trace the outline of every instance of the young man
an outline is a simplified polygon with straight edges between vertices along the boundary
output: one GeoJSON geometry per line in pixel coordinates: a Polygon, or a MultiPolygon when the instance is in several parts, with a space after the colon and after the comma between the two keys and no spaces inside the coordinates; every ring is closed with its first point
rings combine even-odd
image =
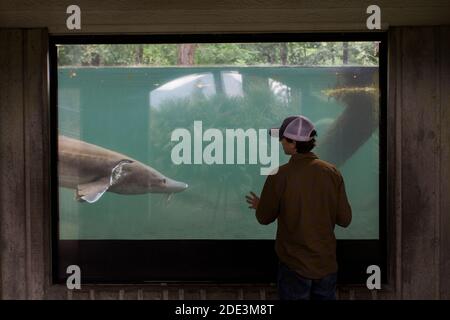
{"type": "Polygon", "coordinates": [[[256,217],[260,224],[268,225],[278,218],[278,224],[275,249],[280,261],[278,273],[278,290],[280,299],[285,300],[310,299],[335,300],[337,267],[336,256],[336,240],[334,232],[335,225],[346,227],[350,224],[352,216],[351,209],[347,199],[343,178],[335,166],[319,159],[311,150],[315,147],[315,140],[316,132],[314,126],[310,120],[302,116],[293,116],[285,119],[280,128],[270,130],[272,136],[278,134],[279,139],[286,154],[291,155],[289,162],[279,168],[276,174],[268,176],[259,199],[252,191],[246,198],[251,208],[256,209],[256,217]]]}

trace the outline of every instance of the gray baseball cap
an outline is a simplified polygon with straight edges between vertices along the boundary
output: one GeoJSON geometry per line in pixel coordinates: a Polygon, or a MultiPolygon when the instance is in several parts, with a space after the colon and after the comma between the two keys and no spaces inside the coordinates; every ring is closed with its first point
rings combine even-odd
{"type": "Polygon", "coordinates": [[[282,124],[279,128],[275,128],[269,129],[269,134],[274,137],[278,137],[281,141],[282,136],[296,141],[301,141],[305,142],[310,141],[314,138],[310,136],[315,129],[314,124],[307,118],[303,116],[291,116],[284,119],[282,124]]]}

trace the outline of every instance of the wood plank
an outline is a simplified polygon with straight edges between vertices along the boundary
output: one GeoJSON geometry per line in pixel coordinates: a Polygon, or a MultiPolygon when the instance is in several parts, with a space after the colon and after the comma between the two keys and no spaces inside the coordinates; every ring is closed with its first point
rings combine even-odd
{"type": "Polygon", "coordinates": [[[75,290],[71,291],[67,290],[68,294],[68,300],[90,300],[90,292],[86,290],[75,290]]]}
{"type": "Polygon", "coordinates": [[[401,182],[402,165],[401,150],[402,146],[401,135],[401,88],[401,28],[394,28],[389,31],[388,50],[388,80],[387,133],[387,153],[388,161],[387,165],[388,187],[388,215],[387,219],[388,263],[388,284],[394,288],[393,291],[397,294],[397,298],[400,298],[401,292],[401,269],[402,263],[401,256],[401,233],[402,195],[401,182]]]}
{"type": "Polygon", "coordinates": [[[155,289],[144,289],[143,291],[143,295],[142,299],[145,300],[164,300],[162,290],[157,288],[153,288],[155,289]]]}
{"type": "Polygon", "coordinates": [[[98,290],[95,295],[97,301],[98,300],[119,300],[119,290],[98,290]]]}
{"type": "MultiPolygon", "coordinates": [[[[291,23],[333,23],[337,25],[345,23],[360,23],[361,30],[366,30],[366,20],[368,15],[364,6],[352,8],[344,8],[340,7],[323,10],[314,7],[305,9],[293,8],[281,8],[271,9],[263,8],[243,9],[229,9],[210,8],[194,9],[162,9],[155,7],[148,9],[137,9],[131,6],[125,9],[97,8],[93,10],[81,10],[81,17],[82,28],[98,25],[164,25],[181,24],[185,25],[194,24],[208,24],[212,26],[215,22],[221,24],[241,23],[242,26],[250,26],[254,23],[276,23],[280,24],[291,23]]],[[[389,25],[415,24],[436,25],[448,22],[450,15],[446,9],[450,9],[450,5],[446,7],[406,7],[401,9],[395,8],[383,8],[382,13],[382,22],[389,25]]],[[[44,10],[40,9],[4,11],[0,13],[0,27],[33,27],[54,26],[61,24],[65,27],[68,14],[63,10],[56,10],[52,8],[48,10],[44,10]]]]}
{"type": "Polygon", "coordinates": [[[438,69],[436,62],[436,49],[435,28],[404,28],[402,36],[402,143],[402,197],[403,201],[402,214],[402,268],[403,298],[410,299],[430,299],[437,298],[437,285],[438,267],[436,248],[436,229],[439,222],[437,216],[439,208],[438,202],[439,160],[439,112],[436,99],[437,89],[436,76],[438,69]]]}
{"type": "MultiPolygon", "coordinates": [[[[365,8],[374,2],[368,0],[364,1],[358,0],[321,0],[319,3],[315,0],[285,0],[281,1],[261,0],[191,0],[187,1],[173,0],[154,0],[145,2],[137,0],[98,0],[94,1],[84,0],[79,0],[75,3],[83,9],[90,10],[95,10],[101,8],[116,10],[125,10],[132,8],[139,10],[150,10],[153,8],[158,8],[162,10],[181,9],[209,9],[213,8],[218,9],[246,9],[251,8],[255,9],[262,8],[270,9],[279,8],[288,8],[307,9],[315,8],[323,10],[329,8],[365,8]]],[[[65,11],[69,3],[56,0],[48,0],[44,2],[36,0],[5,0],[0,5],[0,9],[4,11],[19,10],[17,11],[30,10],[60,10],[65,11]]],[[[449,7],[448,0],[431,0],[427,1],[419,0],[409,0],[407,3],[408,7],[449,7]]],[[[382,9],[387,8],[405,8],[405,0],[380,0],[376,2],[382,9]]]]}
{"type": "Polygon", "coordinates": [[[440,228],[441,226],[440,235],[440,299],[445,299],[449,301],[450,297],[450,232],[447,231],[450,224],[450,168],[449,164],[450,158],[450,70],[450,27],[440,27],[440,105],[441,133],[440,140],[441,144],[440,163],[440,228]]]}
{"type": "Polygon", "coordinates": [[[123,300],[137,300],[138,298],[138,291],[137,289],[131,290],[133,289],[126,289],[124,290],[123,291],[123,300]]]}
{"type": "MultiPolygon", "coordinates": [[[[211,287],[206,290],[206,299],[211,300],[238,300],[238,290],[234,287],[211,287]]],[[[260,298],[261,300],[261,294],[260,296],[259,300],[260,298]]]]}
{"type": "Polygon", "coordinates": [[[23,67],[22,63],[23,53],[23,32],[19,30],[0,30],[0,90],[0,217],[0,261],[2,273],[2,299],[22,299],[26,297],[26,280],[25,263],[26,259],[25,234],[25,205],[24,192],[25,188],[24,173],[23,90],[23,67]]]}
{"type": "Polygon", "coordinates": [[[198,288],[194,288],[188,287],[183,289],[183,300],[200,300],[200,292],[198,288]]]}
{"type": "MultiPolygon", "coordinates": [[[[237,1],[210,1],[202,0],[180,1],[159,1],[144,2],[135,0],[93,1],[82,0],[77,2],[82,11],[82,28],[79,32],[66,29],[66,3],[55,1],[44,2],[19,0],[2,3],[0,7],[0,27],[19,28],[48,27],[52,34],[93,33],[181,33],[204,32],[281,32],[318,31],[322,30],[335,31],[351,30],[358,31],[367,31],[365,21],[367,17],[366,9],[370,1],[347,0],[338,2],[331,0],[326,0],[319,2],[310,0],[296,1],[292,0],[286,1],[253,0],[237,1]]],[[[412,25],[436,25],[447,24],[450,19],[450,1],[438,0],[424,2],[419,0],[408,1],[407,6],[403,0],[389,1],[385,0],[377,2],[382,10],[382,25],[384,29],[389,26],[412,25]]]]}
{"type": "Polygon", "coordinates": [[[45,255],[44,251],[47,250],[48,243],[44,234],[49,230],[47,226],[50,220],[46,220],[47,205],[46,196],[50,193],[48,182],[48,167],[46,163],[47,156],[45,127],[48,126],[47,79],[46,75],[47,63],[46,55],[48,46],[46,29],[33,29],[24,31],[24,119],[25,167],[26,187],[25,191],[26,197],[27,237],[27,266],[28,298],[42,299],[44,295],[44,286],[47,272],[45,255]]]}
{"type": "Polygon", "coordinates": [[[65,300],[69,298],[74,299],[72,300],[76,299],[75,294],[74,296],[73,292],[78,292],[77,290],[73,290],[72,295],[70,297],[69,291],[66,287],[65,285],[51,285],[53,286],[49,286],[45,292],[45,299],[54,300],[65,300]]]}
{"type": "Polygon", "coordinates": [[[350,286],[346,285],[341,285],[343,286],[338,285],[337,288],[336,294],[337,300],[351,300],[352,296],[352,292],[351,294],[352,289],[350,286]]]}
{"type": "MultiPolygon", "coordinates": [[[[300,22],[292,23],[267,23],[261,22],[249,24],[237,23],[212,23],[198,24],[194,23],[184,24],[163,24],[141,25],[132,24],[122,25],[92,25],[83,27],[81,31],[68,31],[65,25],[57,24],[52,24],[48,25],[49,31],[52,35],[101,34],[121,35],[126,34],[184,34],[207,33],[272,33],[276,32],[283,33],[313,32],[348,31],[368,31],[363,28],[361,23],[351,23],[319,22],[304,23],[300,22]]],[[[386,30],[388,26],[382,23],[382,29],[386,30]]]]}
{"type": "Polygon", "coordinates": [[[374,293],[380,290],[370,290],[365,286],[355,286],[352,290],[350,298],[352,300],[374,300],[374,293]]]}
{"type": "MultiPolygon", "coordinates": [[[[254,23],[306,23],[330,22],[345,23],[361,23],[365,26],[367,16],[362,8],[352,8],[348,9],[334,8],[323,11],[315,9],[274,9],[270,10],[262,9],[219,10],[215,8],[198,10],[162,10],[154,8],[150,10],[137,10],[132,7],[125,10],[109,10],[82,11],[81,16],[82,29],[87,26],[102,25],[168,25],[211,24],[215,22],[223,25],[237,23],[250,25],[254,23]]],[[[29,23],[34,23],[54,25],[60,24],[65,27],[68,15],[60,11],[50,10],[42,11],[29,10],[25,11],[2,12],[2,25],[15,26],[22,26],[33,27],[29,23]]],[[[418,8],[413,13],[417,14],[425,9],[418,8]]]]}

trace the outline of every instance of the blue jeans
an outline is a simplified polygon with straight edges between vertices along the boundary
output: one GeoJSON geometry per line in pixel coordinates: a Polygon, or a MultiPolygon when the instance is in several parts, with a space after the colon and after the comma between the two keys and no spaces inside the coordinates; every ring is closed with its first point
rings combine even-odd
{"type": "Polygon", "coordinates": [[[292,270],[284,264],[280,262],[279,266],[277,283],[278,287],[278,292],[280,300],[336,300],[336,291],[337,273],[331,274],[321,279],[308,279],[301,276],[293,270],[292,270]]]}

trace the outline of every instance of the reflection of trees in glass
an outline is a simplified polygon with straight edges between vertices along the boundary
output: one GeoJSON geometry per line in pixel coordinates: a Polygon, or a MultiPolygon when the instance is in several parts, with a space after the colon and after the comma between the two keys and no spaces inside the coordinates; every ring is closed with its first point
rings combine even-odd
{"type": "Polygon", "coordinates": [[[142,65],[176,65],[177,61],[177,54],[176,45],[169,44],[153,45],[136,44],[118,45],[105,45],[62,45],[58,46],[58,60],[59,66],[95,66],[99,65],[104,66],[119,66],[142,65]]]}
{"type": "Polygon", "coordinates": [[[178,44],[177,48],[178,56],[177,65],[192,65],[194,64],[195,54],[196,49],[198,45],[199,44],[178,44]]]}
{"type": "MultiPolygon", "coordinates": [[[[258,74],[250,70],[241,70],[243,78],[244,97],[228,97],[222,92],[209,97],[199,94],[192,94],[187,98],[162,102],[157,108],[150,108],[151,133],[150,142],[152,153],[151,163],[157,168],[165,168],[165,173],[189,184],[190,188],[182,196],[184,200],[193,204],[191,210],[215,212],[214,217],[225,217],[227,212],[238,211],[230,208],[236,199],[240,199],[246,192],[263,183],[259,171],[260,166],[198,165],[166,166],[171,163],[170,157],[172,148],[177,142],[170,143],[171,132],[177,128],[186,128],[193,134],[193,121],[201,120],[203,124],[203,132],[209,128],[216,128],[224,132],[226,128],[268,128],[279,124],[284,117],[299,113],[297,99],[280,100],[268,87],[268,76],[260,69],[258,74]]],[[[342,73],[338,72],[336,86],[320,92],[325,96],[338,100],[345,108],[342,114],[332,123],[326,132],[321,133],[323,138],[317,152],[327,160],[340,166],[371,136],[378,123],[378,102],[376,98],[378,94],[377,68],[352,68],[342,73]]],[[[290,90],[296,87],[297,78],[288,74],[277,80],[290,84],[290,90]]],[[[203,147],[210,143],[204,142],[203,147]]]]}
{"type": "Polygon", "coordinates": [[[107,44],[97,45],[58,45],[58,61],[60,66],[115,66],[146,65],[162,66],[179,65],[261,65],[265,64],[274,65],[341,65],[345,64],[364,65],[378,65],[378,44],[374,42],[291,42],[289,43],[209,43],[195,44],[133,44],[111,45],[107,44]]]}
{"type": "Polygon", "coordinates": [[[322,141],[317,150],[324,158],[339,166],[343,165],[367,140],[371,138],[379,123],[379,100],[378,73],[376,69],[372,68],[360,68],[359,72],[355,73],[344,73],[337,76],[338,81],[336,87],[332,89],[323,90],[322,93],[339,101],[345,106],[344,110],[339,116],[326,133],[322,141]]]}
{"type": "MultiPolygon", "coordinates": [[[[171,165],[171,151],[176,142],[170,141],[172,131],[177,128],[187,128],[193,136],[193,125],[194,121],[202,120],[203,126],[203,132],[209,128],[215,128],[221,130],[224,136],[224,149],[225,147],[225,129],[241,128],[245,130],[250,128],[259,129],[266,129],[278,124],[284,117],[295,113],[294,106],[288,105],[279,101],[271,91],[267,91],[266,88],[250,87],[243,97],[227,97],[220,93],[208,99],[197,95],[186,99],[168,101],[156,109],[152,108],[150,115],[151,136],[149,136],[152,153],[151,164],[157,168],[165,168],[165,173],[189,184],[189,189],[182,194],[183,201],[188,204],[190,210],[195,210],[197,215],[206,210],[212,215],[208,217],[214,225],[225,225],[231,214],[235,215],[240,210],[243,203],[243,195],[263,183],[265,177],[260,176],[260,164],[254,165],[178,165],[171,165]]],[[[209,143],[211,142],[203,142],[203,150],[209,143]]],[[[190,138],[193,147],[193,137],[190,138]]],[[[246,157],[248,163],[248,153],[246,157]]],[[[246,151],[249,149],[247,144],[246,151]]]]}

